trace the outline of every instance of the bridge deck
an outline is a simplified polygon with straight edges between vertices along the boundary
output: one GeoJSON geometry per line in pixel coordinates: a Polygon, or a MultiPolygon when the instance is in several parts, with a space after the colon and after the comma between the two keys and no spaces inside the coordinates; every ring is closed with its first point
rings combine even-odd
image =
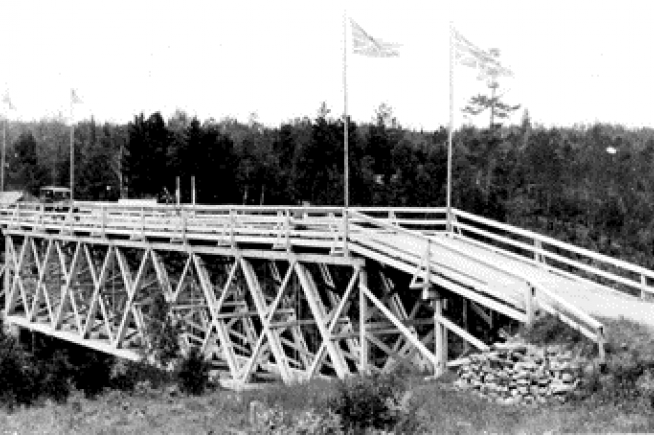
{"type": "MultiPolygon", "coordinates": [[[[608,291],[603,287],[590,282],[559,274],[525,259],[518,259],[480,246],[460,238],[440,237],[447,245],[454,246],[486,264],[494,264],[498,269],[511,272],[517,276],[523,277],[530,282],[537,283],[550,290],[564,300],[593,316],[616,319],[623,317],[649,326],[654,328],[654,307],[651,302],[644,301],[621,293],[608,291]]],[[[489,280],[504,278],[501,273],[479,270],[482,275],[487,274],[489,280]]]]}

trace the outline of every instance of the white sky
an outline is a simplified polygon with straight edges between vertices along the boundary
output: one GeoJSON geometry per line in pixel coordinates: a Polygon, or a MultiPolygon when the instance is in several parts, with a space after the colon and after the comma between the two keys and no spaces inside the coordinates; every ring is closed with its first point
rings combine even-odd
{"type": "MultiPolygon", "coordinates": [[[[7,87],[17,110],[8,114],[12,118],[31,119],[68,113],[70,88],[75,87],[84,104],[76,106],[76,117],[125,122],[143,110],[146,115],[159,109],[167,118],[177,107],[203,119],[233,116],[244,122],[252,111],[266,124],[275,125],[298,116],[314,117],[323,100],[336,116],[343,112],[342,75],[343,2],[301,0],[125,1],[22,1],[0,0],[0,93],[7,87]]],[[[650,60],[654,29],[651,23],[654,2],[642,1],[435,1],[382,1],[352,0],[347,3],[348,14],[372,36],[403,44],[401,58],[374,59],[348,54],[349,113],[358,121],[368,121],[382,101],[390,105],[403,126],[430,129],[447,124],[449,111],[448,76],[448,24],[451,20],[462,35],[481,48],[500,48],[503,62],[514,71],[515,77],[503,83],[510,89],[505,101],[527,107],[534,121],[548,125],[568,125],[598,121],[637,126],[654,126],[649,104],[654,100],[654,63],[650,60]]],[[[471,69],[457,68],[455,94],[458,105],[483,89],[471,69]]],[[[522,110],[513,118],[519,122],[522,110]]]]}

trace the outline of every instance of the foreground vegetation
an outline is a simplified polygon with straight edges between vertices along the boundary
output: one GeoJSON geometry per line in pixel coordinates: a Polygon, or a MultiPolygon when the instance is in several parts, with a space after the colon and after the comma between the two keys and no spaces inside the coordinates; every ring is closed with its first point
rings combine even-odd
{"type": "MultiPolygon", "coordinates": [[[[581,387],[565,404],[534,407],[501,405],[452,388],[452,374],[435,381],[425,381],[424,374],[416,373],[406,366],[388,374],[375,373],[343,380],[315,380],[309,383],[286,386],[274,384],[261,389],[238,392],[223,389],[209,380],[209,372],[198,354],[190,354],[180,359],[176,371],[166,372],[149,365],[118,362],[110,358],[57,343],[58,351],[48,354],[49,346],[38,337],[30,353],[12,343],[13,338],[3,335],[0,375],[2,384],[0,426],[10,433],[90,434],[95,433],[177,433],[181,434],[264,433],[273,434],[402,433],[471,433],[654,432],[654,342],[651,331],[625,320],[605,321],[609,329],[607,363],[585,373],[581,387]]],[[[579,355],[593,355],[594,345],[551,318],[542,318],[531,331],[524,331],[520,334],[535,344],[567,343],[579,355]]]]}

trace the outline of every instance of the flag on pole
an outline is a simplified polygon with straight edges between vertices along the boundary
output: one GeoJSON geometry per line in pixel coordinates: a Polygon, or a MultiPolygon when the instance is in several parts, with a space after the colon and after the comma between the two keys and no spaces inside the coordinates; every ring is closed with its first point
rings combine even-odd
{"type": "Polygon", "coordinates": [[[359,54],[370,57],[395,57],[399,56],[399,49],[400,45],[391,43],[384,42],[377,38],[374,38],[364,31],[357,23],[352,20],[350,20],[352,27],[353,51],[355,54],[359,54]]]}
{"type": "Polygon", "coordinates": [[[505,76],[513,76],[512,71],[501,65],[497,59],[490,53],[477,47],[465,38],[457,31],[453,28],[453,40],[455,55],[457,62],[463,65],[477,69],[485,75],[494,77],[505,76]]]}
{"type": "Polygon", "coordinates": [[[8,110],[14,110],[15,108],[15,106],[13,105],[8,91],[6,91],[3,95],[2,99],[2,103],[3,103],[7,106],[8,110]]]}
{"type": "Polygon", "coordinates": [[[78,96],[75,89],[71,89],[71,104],[81,104],[82,102],[82,101],[78,96]]]}

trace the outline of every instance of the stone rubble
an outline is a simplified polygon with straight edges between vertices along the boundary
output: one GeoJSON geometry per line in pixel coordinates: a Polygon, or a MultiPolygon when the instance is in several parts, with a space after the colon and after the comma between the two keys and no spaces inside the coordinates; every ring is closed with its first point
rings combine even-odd
{"type": "Polygon", "coordinates": [[[574,358],[572,352],[559,346],[551,346],[544,348],[522,343],[498,343],[491,346],[490,350],[467,357],[457,371],[458,378],[454,384],[458,389],[475,391],[482,396],[502,404],[511,405],[535,405],[553,402],[565,402],[568,395],[576,389],[580,382],[581,373],[584,362],[574,358]]]}

